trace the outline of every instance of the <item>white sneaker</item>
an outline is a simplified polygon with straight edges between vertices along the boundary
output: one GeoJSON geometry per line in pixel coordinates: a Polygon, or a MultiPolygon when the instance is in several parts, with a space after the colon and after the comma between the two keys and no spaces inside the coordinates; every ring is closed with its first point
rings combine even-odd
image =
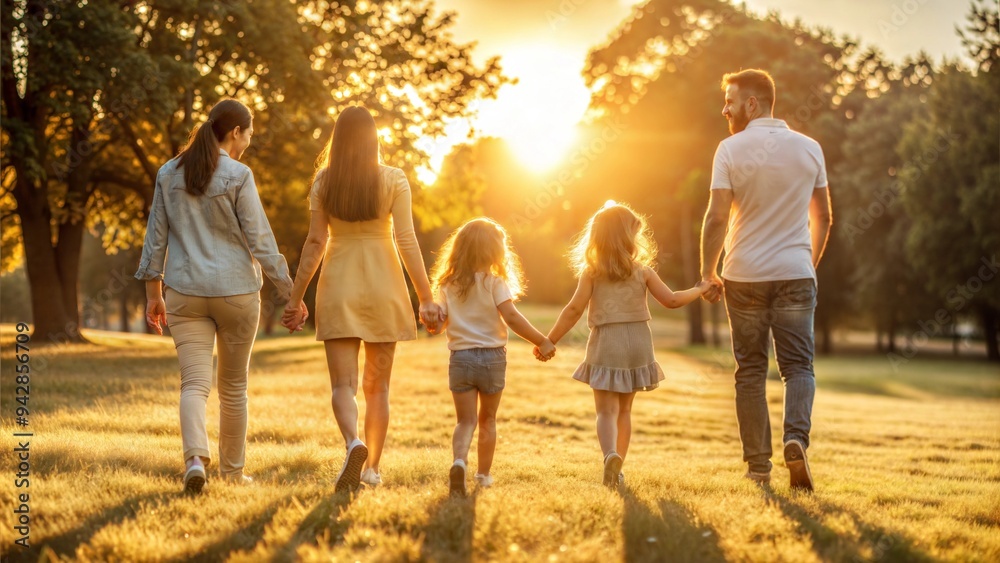
{"type": "Polygon", "coordinates": [[[492,475],[484,475],[478,472],[474,477],[476,483],[478,487],[484,488],[488,488],[492,485],[494,481],[492,475]]]}
{"type": "Polygon", "coordinates": [[[342,468],[336,479],[335,492],[350,491],[355,491],[360,485],[360,476],[362,468],[368,456],[368,450],[364,443],[359,439],[355,439],[348,448],[344,463],[342,468]]]}
{"type": "Polygon", "coordinates": [[[237,485],[251,485],[254,483],[254,479],[251,476],[243,474],[239,474],[234,476],[224,476],[223,479],[226,483],[237,485]]]}
{"type": "Polygon", "coordinates": [[[365,483],[367,485],[372,487],[376,487],[382,483],[382,480],[380,474],[375,472],[372,468],[366,468],[362,473],[360,477],[361,482],[365,483]]]}
{"type": "Polygon", "coordinates": [[[206,481],[206,473],[203,465],[199,464],[194,464],[186,470],[183,480],[184,486],[185,493],[198,494],[200,493],[206,481]]]}

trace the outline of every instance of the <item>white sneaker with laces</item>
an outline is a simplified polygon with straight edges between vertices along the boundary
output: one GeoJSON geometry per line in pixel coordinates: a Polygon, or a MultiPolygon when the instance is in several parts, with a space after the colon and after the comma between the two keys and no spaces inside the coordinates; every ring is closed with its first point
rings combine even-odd
{"type": "Polygon", "coordinates": [[[366,468],[361,475],[360,480],[367,485],[372,487],[376,487],[382,483],[382,480],[380,474],[375,472],[372,468],[366,468]]]}
{"type": "Polygon", "coordinates": [[[488,488],[492,485],[494,481],[492,475],[486,475],[479,473],[477,473],[474,478],[477,486],[484,488],[488,488]]]}

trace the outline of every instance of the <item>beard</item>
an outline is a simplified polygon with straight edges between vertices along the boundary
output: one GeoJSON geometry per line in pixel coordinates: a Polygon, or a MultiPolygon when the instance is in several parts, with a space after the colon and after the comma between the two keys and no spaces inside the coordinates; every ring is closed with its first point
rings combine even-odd
{"type": "Polygon", "coordinates": [[[729,130],[731,134],[735,134],[745,130],[749,122],[749,117],[746,111],[745,107],[741,107],[735,112],[731,112],[730,117],[728,120],[729,124],[729,130]]]}

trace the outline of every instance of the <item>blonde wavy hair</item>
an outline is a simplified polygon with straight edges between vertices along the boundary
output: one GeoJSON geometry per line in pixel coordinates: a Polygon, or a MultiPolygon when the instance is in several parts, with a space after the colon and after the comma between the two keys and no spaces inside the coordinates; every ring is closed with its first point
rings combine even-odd
{"type": "Polygon", "coordinates": [[[523,294],[524,277],[520,261],[511,244],[508,234],[496,221],[488,218],[476,218],[467,222],[451,234],[438,252],[438,256],[431,273],[432,289],[435,295],[442,287],[449,286],[454,288],[459,298],[463,300],[475,282],[475,274],[480,271],[495,275],[507,283],[514,301],[523,294]]]}
{"type": "Polygon", "coordinates": [[[570,253],[571,264],[577,277],[588,275],[594,278],[606,278],[612,281],[619,281],[627,279],[634,274],[635,268],[645,266],[652,267],[655,263],[657,248],[651,231],[645,218],[625,204],[610,202],[591,217],[585,229],[579,236],[570,253]]]}

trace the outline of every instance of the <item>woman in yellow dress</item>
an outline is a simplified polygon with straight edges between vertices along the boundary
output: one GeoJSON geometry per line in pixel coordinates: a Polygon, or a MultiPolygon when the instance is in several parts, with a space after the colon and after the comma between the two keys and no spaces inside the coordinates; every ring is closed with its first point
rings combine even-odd
{"type": "Polygon", "coordinates": [[[322,259],[323,266],[318,283],[315,308],[317,339],[324,342],[331,381],[333,412],[348,449],[336,486],[337,491],[357,489],[361,481],[373,486],[381,483],[379,464],[389,422],[388,392],[396,342],[416,339],[416,325],[400,261],[400,257],[414,285],[419,300],[421,321],[434,327],[442,315],[433,298],[413,226],[410,189],[404,171],[380,164],[376,126],[372,115],[363,107],[351,107],[342,112],[320,162],[309,197],[311,215],[309,232],[301,253],[295,284],[281,322],[291,330],[300,329],[308,314],[302,298],[322,259]],[[362,342],[366,351],[362,385],[366,400],[365,441],[359,439],[357,427],[358,358],[362,342]]]}

